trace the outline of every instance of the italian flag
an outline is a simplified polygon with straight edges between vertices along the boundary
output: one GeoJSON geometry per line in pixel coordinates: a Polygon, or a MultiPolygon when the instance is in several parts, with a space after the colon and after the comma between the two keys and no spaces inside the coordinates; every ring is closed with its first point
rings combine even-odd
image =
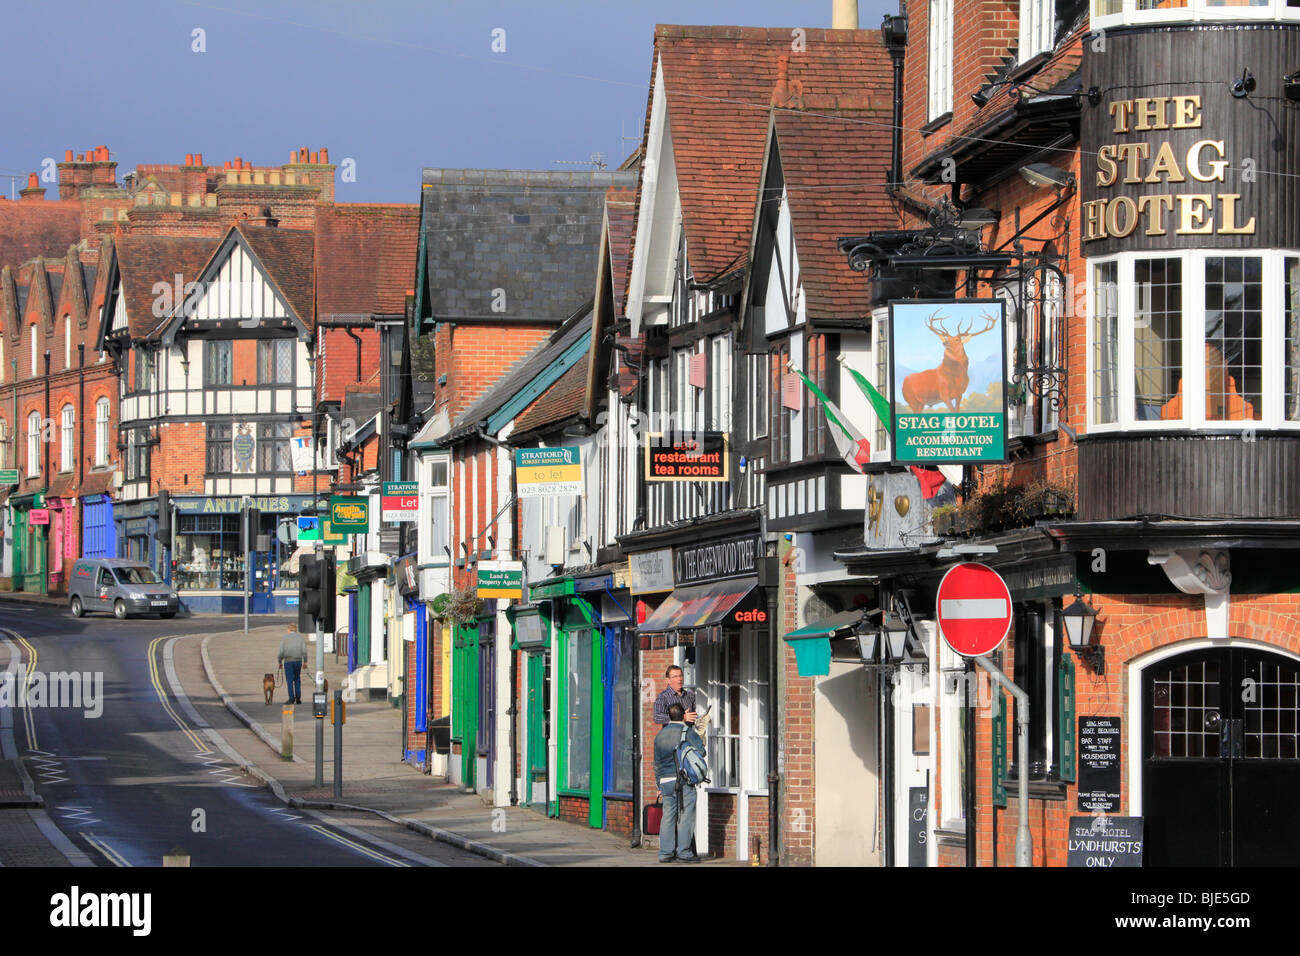
{"type": "Polygon", "coordinates": [[[837,405],[799,369],[792,364],[788,367],[797,374],[806,386],[816,397],[821,404],[829,425],[831,434],[839,453],[846,463],[860,474],[864,472],[864,465],[871,461],[871,443],[851,424],[837,405]]]}
{"type": "MultiPolygon", "coordinates": [[[[842,353],[838,359],[858,386],[887,432],[892,429],[892,410],[889,402],[863,375],[848,364],[842,353]]],[[[939,465],[938,474],[942,476],[942,480],[937,480],[936,472],[914,466],[910,467],[921,483],[924,498],[928,500],[936,495],[945,481],[959,486],[962,477],[960,465],[939,465]]]]}

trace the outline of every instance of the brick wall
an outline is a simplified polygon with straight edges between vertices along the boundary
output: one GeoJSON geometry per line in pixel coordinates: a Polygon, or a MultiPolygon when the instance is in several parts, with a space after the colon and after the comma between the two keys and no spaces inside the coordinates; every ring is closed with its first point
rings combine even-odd
{"type": "MultiPolygon", "coordinates": [[[[815,678],[799,676],[794,652],[786,642],[780,641],[783,694],[777,711],[780,715],[783,770],[780,796],[781,838],[780,861],[782,865],[812,865],[815,845],[815,771],[814,716],[815,678]]],[[[791,567],[784,568],[779,611],[780,633],[785,634],[797,627],[797,596],[796,575],[791,567]]],[[[768,836],[765,828],[761,838],[766,853],[768,836]]]]}

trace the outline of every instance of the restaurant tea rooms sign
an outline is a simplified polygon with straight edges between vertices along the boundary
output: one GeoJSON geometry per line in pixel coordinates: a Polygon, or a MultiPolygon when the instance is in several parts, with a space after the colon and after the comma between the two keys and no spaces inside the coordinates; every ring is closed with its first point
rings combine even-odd
{"type": "Polygon", "coordinates": [[[892,460],[896,463],[915,465],[996,463],[1006,461],[1006,383],[1005,306],[1000,299],[898,300],[890,304],[890,381],[892,385],[892,460]]]}

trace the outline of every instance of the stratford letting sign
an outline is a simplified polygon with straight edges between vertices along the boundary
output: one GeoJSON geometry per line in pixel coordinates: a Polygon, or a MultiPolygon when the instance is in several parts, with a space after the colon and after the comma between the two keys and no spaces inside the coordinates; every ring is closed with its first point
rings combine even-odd
{"type": "Polygon", "coordinates": [[[740,537],[726,539],[674,549],[675,578],[677,586],[756,573],[758,558],[762,557],[764,552],[762,538],[758,535],[747,535],[740,537]]]}
{"type": "Polygon", "coordinates": [[[515,450],[515,471],[516,491],[518,498],[583,495],[583,477],[580,447],[555,447],[550,448],[520,448],[515,450]]]}
{"type": "Polygon", "coordinates": [[[729,481],[728,432],[696,432],[652,433],[647,436],[645,474],[646,481],[689,481],[724,482],[729,481]]]}

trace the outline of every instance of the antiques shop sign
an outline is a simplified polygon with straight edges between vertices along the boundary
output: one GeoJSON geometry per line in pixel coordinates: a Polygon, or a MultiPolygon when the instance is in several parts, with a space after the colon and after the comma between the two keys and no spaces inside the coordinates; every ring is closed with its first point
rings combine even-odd
{"type": "Polygon", "coordinates": [[[763,542],[758,534],[745,536],[674,549],[675,577],[677,586],[712,580],[757,573],[757,559],[763,555],[763,542]]]}

